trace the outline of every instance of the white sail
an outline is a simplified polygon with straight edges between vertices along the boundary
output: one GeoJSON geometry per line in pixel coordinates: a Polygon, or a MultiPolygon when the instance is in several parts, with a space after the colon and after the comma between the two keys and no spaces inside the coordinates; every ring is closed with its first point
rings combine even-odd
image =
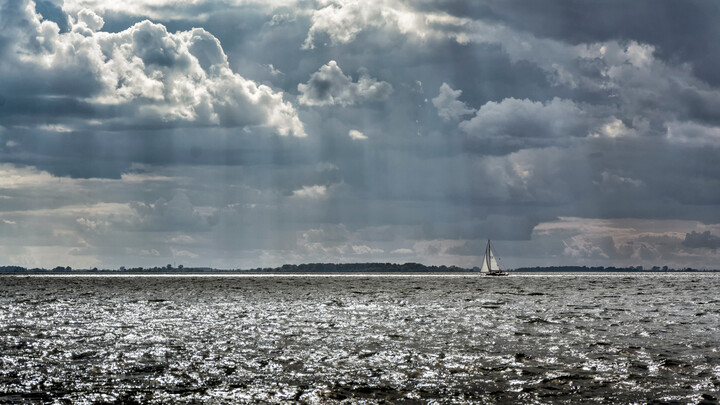
{"type": "Polygon", "coordinates": [[[481,269],[481,273],[489,273],[490,271],[488,264],[487,256],[485,256],[483,260],[483,261],[481,269]]]}
{"type": "Polygon", "coordinates": [[[491,248],[490,241],[488,241],[488,244],[485,250],[485,254],[482,265],[481,269],[481,273],[488,273],[500,271],[500,268],[496,260],[491,248]]]}
{"type": "Polygon", "coordinates": [[[492,251],[491,247],[488,247],[489,256],[490,268],[491,271],[499,271],[501,270],[492,251]]]}

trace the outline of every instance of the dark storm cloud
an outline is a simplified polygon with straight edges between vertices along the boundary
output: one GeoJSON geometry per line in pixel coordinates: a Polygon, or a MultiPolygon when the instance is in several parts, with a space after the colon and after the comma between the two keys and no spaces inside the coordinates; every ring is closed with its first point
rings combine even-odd
{"type": "Polygon", "coordinates": [[[715,249],[720,248],[720,237],[714,235],[709,231],[707,231],[700,233],[694,231],[686,234],[683,243],[682,241],[683,246],[691,248],[704,248],[715,249]]]}
{"type": "Polygon", "coordinates": [[[717,36],[719,28],[715,22],[719,9],[714,2],[701,0],[681,2],[644,0],[629,2],[618,0],[599,2],[584,0],[556,1],[528,4],[522,1],[493,1],[471,2],[452,0],[448,1],[428,2],[423,6],[429,10],[440,9],[460,17],[468,17],[501,22],[520,30],[527,30],[538,36],[552,38],[576,44],[615,40],[637,40],[658,46],[661,57],[670,60],[692,60],[697,73],[702,77],[716,84],[718,79],[712,55],[718,52],[717,43],[703,39],[717,36]]]}
{"type": "Polygon", "coordinates": [[[311,162],[315,153],[308,149],[312,146],[293,140],[282,140],[270,133],[260,134],[254,132],[236,131],[217,128],[199,127],[156,130],[113,131],[90,131],[56,132],[50,128],[45,130],[14,130],[0,135],[1,142],[11,142],[12,147],[0,148],[2,161],[33,165],[59,176],[69,176],[81,178],[97,177],[118,178],[135,163],[164,166],[169,165],[195,164],[199,165],[286,166],[311,162]],[[198,136],[200,130],[204,135],[198,136]]]}
{"type": "MultiPolygon", "coordinates": [[[[37,123],[37,116],[41,116],[45,122],[55,122],[70,121],[75,118],[104,118],[116,115],[116,108],[107,106],[101,106],[71,96],[43,97],[20,95],[11,95],[3,98],[0,108],[0,115],[5,125],[23,125],[29,123],[37,123]]],[[[14,90],[8,94],[25,94],[27,93],[14,90]]]]}
{"type": "MultiPolygon", "coordinates": [[[[513,212],[509,215],[492,214],[483,219],[469,221],[463,224],[453,223],[433,223],[427,222],[422,225],[423,238],[432,239],[460,239],[477,241],[464,246],[475,248],[481,244],[484,239],[489,238],[501,240],[528,240],[534,227],[544,220],[552,219],[552,216],[543,217],[535,212],[523,216],[513,212]]],[[[468,255],[472,253],[461,246],[457,246],[447,253],[468,255]]],[[[484,245],[475,253],[484,249],[484,245]]]]}
{"type": "MultiPolygon", "coordinates": [[[[431,47],[424,63],[436,65],[431,67],[440,71],[452,87],[463,91],[464,98],[474,106],[479,106],[488,101],[499,101],[508,97],[544,101],[555,96],[560,89],[553,89],[549,83],[547,75],[536,65],[525,60],[512,61],[501,45],[489,43],[473,43],[461,44],[451,40],[442,40],[431,47]],[[446,61],[442,65],[437,61],[446,61]]],[[[436,89],[441,83],[437,82],[438,78],[428,75],[427,82],[429,89],[432,83],[436,89]]]]}

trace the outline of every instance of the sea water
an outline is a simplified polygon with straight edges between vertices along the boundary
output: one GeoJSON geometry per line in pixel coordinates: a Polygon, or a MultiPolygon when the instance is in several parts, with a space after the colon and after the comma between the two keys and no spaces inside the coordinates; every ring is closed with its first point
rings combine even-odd
{"type": "Polygon", "coordinates": [[[720,274],[568,275],[517,275],[494,277],[463,275],[390,275],[94,276],[0,276],[0,402],[7,403],[426,403],[716,403],[720,381],[720,274]]]}

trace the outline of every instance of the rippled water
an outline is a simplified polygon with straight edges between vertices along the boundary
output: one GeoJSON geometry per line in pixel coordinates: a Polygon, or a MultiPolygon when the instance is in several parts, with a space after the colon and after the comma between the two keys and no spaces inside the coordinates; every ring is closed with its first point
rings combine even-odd
{"type": "Polygon", "coordinates": [[[279,276],[115,277],[0,277],[0,402],[236,403],[240,402],[375,403],[566,403],[589,402],[612,403],[716,403],[720,386],[720,276],[711,274],[657,275],[517,275],[501,278],[439,275],[321,276],[283,275],[279,276]]]}

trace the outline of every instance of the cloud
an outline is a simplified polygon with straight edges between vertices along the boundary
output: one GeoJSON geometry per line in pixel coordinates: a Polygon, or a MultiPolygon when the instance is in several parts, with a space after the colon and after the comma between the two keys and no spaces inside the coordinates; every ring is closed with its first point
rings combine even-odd
{"type": "Polygon", "coordinates": [[[168,239],[168,242],[175,244],[191,244],[196,241],[191,237],[191,236],[183,234],[178,234],[180,235],[173,236],[168,239]]]}
{"type": "Polygon", "coordinates": [[[336,225],[328,225],[321,228],[314,228],[301,232],[300,237],[304,243],[314,243],[337,244],[344,243],[350,240],[351,234],[344,224],[338,224],[336,225]]]}
{"type": "Polygon", "coordinates": [[[384,253],[384,250],[376,248],[372,248],[366,245],[352,245],[351,248],[352,248],[352,252],[356,255],[375,255],[379,254],[384,253]]]}
{"type": "Polygon", "coordinates": [[[618,255],[615,243],[611,236],[605,236],[595,237],[582,234],[571,237],[563,242],[565,247],[563,252],[566,256],[574,258],[591,259],[600,259],[604,260],[611,259],[617,259],[618,255]]]}
{"type": "MultiPolygon", "coordinates": [[[[533,237],[537,242],[550,246],[559,244],[563,247],[562,256],[574,260],[591,265],[613,265],[622,266],[643,264],[646,268],[656,265],[666,265],[677,268],[688,267],[689,262],[693,262],[695,266],[704,267],[713,266],[718,256],[715,251],[720,245],[720,237],[715,236],[711,231],[702,231],[709,226],[693,221],[629,219],[606,219],[562,217],[556,220],[542,223],[535,227],[533,237]],[[701,250],[694,249],[712,249],[713,253],[701,250]],[[694,229],[688,233],[682,231],[694,229]]],[[[711,229],[716,230],[718,225],[712,225],[711,229]]]]}
{"type": "Polygon", "coordinates": [[[372,246],[358,239],[358,236],[347,229],[343,223],[336,225],[325,225],[321,227],[309,229],[299,232],[297,239],[297,244],[306,260],[313,261],[322,260],[346,261],[348,260],[353,261],[358,260],[355,256],[368,256],[372,258],[376,257],[381,254],[386,253],[383,249],[372,246]]]}
{"type": "Polygon", "coordinates": [[[131,208],[136,212],[137,217],[133,219],[133,224],[138,230],[158,232],[186,231],[204,231],[209,230],[213,223],[212,217],[202,214],[194,208],[186,194],[179,193],[168,202],[163,197],[151,204],[139,202],[134,202],[130,204],[131,208]]]}
{"type": "Polygon", "coordinates": [[[443,12],[433,11],[429,12],[411,7],[408,3],[386,0],[369,0],[365,1],[351,0],[332,0],[319,3],[321,7],[310,11],[312,23],[302,47],[306,49],[314,49],[317,43],[328,39],[332,45],[346,44],[355,40],[359,34],[371,30],[382,30],[386,33],[396,32],[422,40],[432,36],[444,36],[456,38],[460,41],[467,41],[467,37],[457,32],[458,28],[468,24],[471,20],[455,17],[443,12]]]}
{"type": "Polygon", "coordinates": [[[701,233],[693,231],[686,234],[683,242],[682,243],[683,246],[691,248],[706,248],[714,250],[720,248],[720,237],[713,235],[710,231],[706,231],[701,233]]]}
{"type": "Polygon", "coordinates": [[[588,135],[589,125],[585,112],[572,101],[555,98],[545,103],[526,99],[522,100],[511,98],[497,102],[489,102],[482,106],[470,120],[462,121],[459,125],[460,129],[473,137],[490,142],[490,146],[500,147],[504,153],[510,151],[528,148],[567,144],[569,139],[576,137],[584,137],[588,135]]]}
{"type": "Polygon", "coordinates": [[[629,6],[627,2],[616,0],[607,1],[600,4],[574,1],[552,0],[537,4],[528,4],[522,1],[513,0],[501,2],[480,1],[470,4],[451,2],[435,2],[432,6],[457,16],[475,18],[503,24],[513,29],[525,31],[539,38],[550,38],[572,44],[584,43],[591,44],[617,39],[631,39],[652,44],[665,60],[691,60],[691,67],[700,77],[717,85],[719,76],[712,67],[716,64],[705,56],[718,53],[718,44],[712,41],[698,41],[697,38],[706,38],[717,34],[718,28],[713,22],[717,16],[717,10],[712,3],[695,0],[682,4],[672,1],[638,1],[629,6]]]}
{"type": "Polygon", "coordinates": [[[104,25],[104,19],[93,11],[88,9],[81,9],[77,14],[77,19],[72,29],[78,31],[83,31],[84,34],[88,35],[92,35],[92,33],[100,30],[104,25]]]}
{"type": "Polygon", "coordinates": [[[177,257],[179,258],[183,257],[191,259],[195,259],[201,257],[197,254],[187,250],[177,249],[171,247],[170,249],[172,253],[173,257],[177,257]]]}
{"type": "Polygon", "coordinates": [[[0,189],[21,189],[45,187],[57,182],[59,180],[46,171],[40,171],[35,168],[20,168],[10,164],[0,164],[0,189]]]}
{"type": "Polygon", "coordinates": [[[453,90],[447,83],[443,83],[440,88],[438,96],[432,99],[432,103],[438,110],[438,115],[446,121],[455,120],[465,115],[475,113],[475,109],[470,108],[463,102],[458,99],[462,93],[462,90],[453,90]]]}
{"type": "Polygon", "coordinates": [[[311,186],[304,186],[300,189],[294,190],[292,193],[292,197],[300,199],[317,200],[326,198],[328,195],[328,187],[323,185],[315,185],[311,186]]]}
{"type": "MultiPolygon", "coordinates": [[[[613,117],[607,124],[603,125],[596,131],[591,134],[592,137],[601,137],[613,139],[614,138],[619,138],[638,135],[638,131],[633,128],[628,128],[622,121],[618,119],[613,117]]],[[[639,123],[643,126],[644,123],[639,123]]]]}
{"type": "Polygon", "coordinates": [[[669,122],[665,125],[667,129],[666,136],[671,143],[679,144],[683,144],[703,147],[705,146],[712,147],[716,147],[720,146],[720,126],[710,126],[692,122],[669,122]]]}
{"type": "Polygon", "coordinates": [[[365,140],[369,138],[361,132],[357,130],[353,129],[351,129],[348,134],[351,139],[356,140],[365,140]]]}
{"type": "MultiPolygon", "coordinates": [[[[697,51],[708,46],[687,39],[693,35],[680,37],[646,27],[629,29],[617,3],[597,11],[618,25],[612,29],[597,27],[597,21],[587,23],[598,31],[587,36],[596,39],[583,43],[584,31],[574,22],[567,21],[567,14],[583,16],[586,8],[596,10],[594,6],[576,3],[553,3],[549,8],[557,13],[550,20],[558,20],[554,30],[540,27],[536,16],[529,15],[528,10],[536,10],[534,6],[516,5],[517,10],[493,3],[483,2],[459,8],[451,2],[431,2],[418,6],[386,1],[357,2],[338,0],[321,4],[321,9],[312,11],[313,21],[305,43],[312,45],[325,34],[335,46],[353,43],[361,32],[364,46],[385,47],[383,40],[394,33],[416,45],[426,46],[441,43],[449,49],[448,39],[463,47],[476,44],[500,46],[511,63],[530,67],[540,72],[557,93],[550,95],[535,78],[521,77],[524,83],[513,86],[506,80],[492,81],[486,76],[479,79],[477,73],[464,69],[456,69],[456,75],[466,79],[460,82],[468,95],[482,90],[487,94],[496,88],[511,87],[516,94],[503,94],[501,98],[521,98],[531,93],[534,100],[545,100],[562,94],[563,98],[590,98],[594,103],[605,104],[603,115],[594,118],[608,120],[612,114],[627,124],[639,116],[656,127],[669,118],[675,117],[680,120],[695,118],[716,124],[720,95],[716,89],[692,75],[698,72],[720,83],[720,76],[711,68],[705,53],[697,51]],[[677,63],[677,51],[694,56],[690,64],[677,63]],[[637,32],[641,37],[618,37],[611,32],[637,32]],[[533,30],[544,34],[536,35],[524,28],[523,21],[532,22],[533,30]],[[464,81],[474,80],[481,89],[468,89],[464,81]],[[563,38],[560,26],[568,29],[568,38],[563,38]],[[617,105],[619,111],[611,111],[610,105],[617,105]],[[382,34],[373,35],[374,30],[382,30],[382,34]],[[668,45],[665,49],[653,43],[668,45]],[[675,49],[675,53],[668,53],[667,49],[675,49]]],[[[648,14],[675,27],[680,32],[706,31],[707,27],[678,27],[669,13],[688,14],[706,24],[707,15],[664,3],[656,10],[643,3],[630,12],[638,19],[647,20],[648,14]]],[[[453,56],[474,66],[482,60],[483,74],[494,67],[488,58],[476,55],[467,60],[469,50],[453,56]]],[[[699,11],[707,6],[698,6],[699,11]]]]}
{"type": "Polygon", "coordinates": [[[321,34],[327,34],[333,43],[341,43],[353,40],[359,32],[372,23],[379,24],[384,20],[373,2],[362,3],[357,1],[333,1],[325,2],[326,6],[312,12],[312,25],[303,44],[303,49],[311,49],[315,47],[316,38],[321,34]]]}
{"type": "Polygon", "coordinates": [[[377,80],[369,76],[367,72],[361,71],[358,81],[354,83],[350,76],[346,76],[335,61],[331,60],[312,75],[307,83],[298,85],[298,90],[301,94],[299,103],[310,106],[324,106],[333,105],[348,106],[367,101],[380,101],[386,99],[393,91],[392,85],[386,82],[377,80]]]}
{"type": "MultiPolygon", "coordinates": [[[[65,127],[77,129],[153,128],[172,126],[269,126],[281,135],[306,136],[304,128],[292,104],[284,100],[282,93],[243,77],[231,70],[224,52],[217,38],[202,28],[170,33],[164,25],[145,20],[117,33],[100,32],[104,19],[88,9],[81,9],[73,16],[70,32],[62,33],[53,21],[43,20],[29,5],[21,15],[4,23],[9,26],[16,46],[7,54],[15,56],[2,62],[3,74],[14,79],[0,86],[0,92],[53,97],[66,96],[88,105],[95,110],[93,119],[70,121],[68,117],[45,117],[49,119],[65,120],[65,127]],[[32,77],[45,77],[42,82],[32,77]]],[[[32,112],[33,107],[28,106],[25,115],[32,112]]]]}

